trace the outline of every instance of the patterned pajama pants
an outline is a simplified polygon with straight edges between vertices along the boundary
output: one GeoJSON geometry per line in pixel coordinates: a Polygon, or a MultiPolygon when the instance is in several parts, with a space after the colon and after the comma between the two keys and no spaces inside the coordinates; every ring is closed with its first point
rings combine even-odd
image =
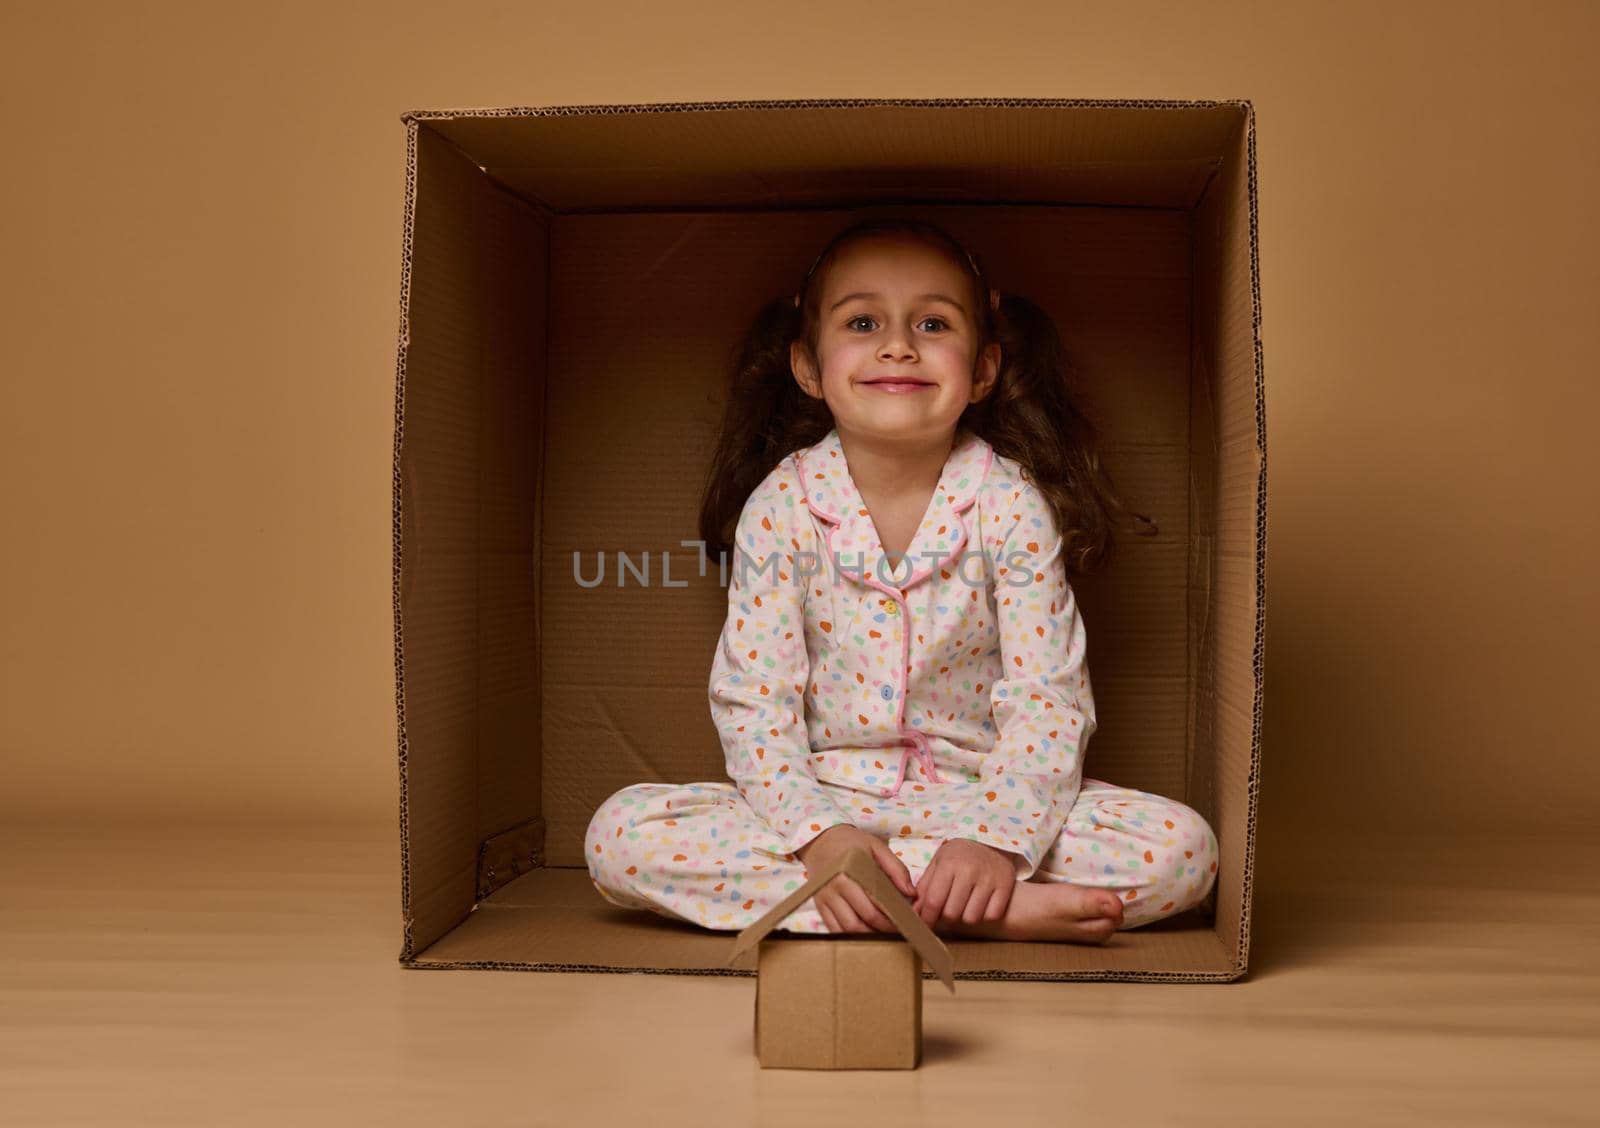
{"type": "MultiPolygon", "coordinates": [[[[619,907],[644,909],[711,929],[741,931],[806,881],[806,868],[795,855],[773,851],[780,842],[729,781],[682,784],[642,783],[619,790],[597,809],[586,832],[585,855],[592,882],[605,900],[619,907]]],[[[1208,823],[1192,808],[1160,796],[1086,778],[1068,820],[1031,880],[1113,890],[1123,899],[1124,931],[1198,906],[1214,884],[1218,855],[1217,838],[1208,823]]],[[[959,806],[953,791],[941,799],[939,784],[926,784],[916,793],[909,777],[900,795],[891,799],[826,783],[855,826],[884,838],[917,883],[945,838],[962,836],[951,823],[959,806]]],[[[830,931],[809,897],[780,922],[778,930],[803,933],[830,931]]]]}

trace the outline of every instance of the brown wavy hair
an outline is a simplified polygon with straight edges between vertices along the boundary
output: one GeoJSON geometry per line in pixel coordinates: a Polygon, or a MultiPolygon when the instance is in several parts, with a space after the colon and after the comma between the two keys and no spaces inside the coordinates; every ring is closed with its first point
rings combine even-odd
{"type": "Polygon", "coordinates": [[[786,455],[820,441],[835,424],[825,403],[800,389],[790,366],[790,342],[801,340],[815,361],[820,329],[820,302],[828,270],[845,246],[860,239],[886,235],[916,238],[947,255],[971,279],[979,325],[979,353],[992,341],[1001,346],[1000,375],[987,397],[965,409],[959,423],[987,441],[998,454],[1015,460],[1050,502],[1063,537],[1062,557],[1070,575],[1098,571],[1114,556],[1117,543],[1116,527],[1130,517],[1141,526],[1137,535],[1153,535],[1158,529],[1148,516],[1127,509],[1099,457],[1097,428],[1074,401],[1072,372],[1055,323],[1045,311],[1021,295],[1001,292],[997,311],[987,299],[991,287],[980,260],[940,226],[917,218],[869,217],[846,225],[823,247],[796,294],[772,299],[761,308],[739,343],[733,363],[722,425],[703,490],[699,527],[710,555],[731,552],[736,523],[753,489],[786,455]]]}

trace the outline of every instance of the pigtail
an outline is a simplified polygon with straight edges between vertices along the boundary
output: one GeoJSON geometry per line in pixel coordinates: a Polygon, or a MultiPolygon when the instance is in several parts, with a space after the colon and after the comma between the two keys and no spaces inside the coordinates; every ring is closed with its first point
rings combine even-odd
{"type": "Polygon", "coordinates": [[[1063,535],[1062,556],[1070,574],[1098,571],[1115,553],[1118,529],[1132,519],[1142,537],[1160,531],[1148,516],[1128,510],[1100,459],[1096,424],[1077,405],[1074,374],[1055,324],[1046,311],[1020,295],[993,291],[983,261],[938,225],[912,217],[865,217],[838,231],[818,255],[795,294],[774,299],[762,307],[736,348],[722,426],[703,492],[699,531],[711,556],[730,551],[739,516],[752,491],[785,456],[822,439],[834,424],[824,401],[807,395],[792,376],[789,347],[796,340],[815,354],[820,322],[820,279],[840,247],[857,238],[883,233],[912,235],[940,248],[969,270],[978,304],[980,348],[997,341],[1001,348],[1001,371],[990,394],[964,411],[961,422],[1020,467],[1048,499],[1063,535]]]}
{"type": "Polygon", "coordinates": [[[1001,292],[993,330],[1001,348],[1001,374],[990,394],[966,411],[962,419],[999,453],[1018,462],[1051,504],[1063,535],[1062,555],[1070,574],[1095,572],[1105,566],[1116,552],[1118,528],[1131,520],[1139,526],[1136,535],[1153,535],[1160,530],[1148,516],[1129,510],[1100,459],[1098,430],[1091,418],[1078,407],[1074,388],[1075,374],[1053,320],[1045,310],[1021,295],[1001,292]]]}
{"type": "Polygon", "coordinates": [[[756,487],[786,455],[820,441],[834,424],[824,402],[806,394],[793,377],[788,346],[801,334],[802,314],[791,295],[764,304],[737,345],[731,363],[723,421],[702,493],[699,531],[710,558],[731,551],[734,532],[743,507],[756,487]]]}

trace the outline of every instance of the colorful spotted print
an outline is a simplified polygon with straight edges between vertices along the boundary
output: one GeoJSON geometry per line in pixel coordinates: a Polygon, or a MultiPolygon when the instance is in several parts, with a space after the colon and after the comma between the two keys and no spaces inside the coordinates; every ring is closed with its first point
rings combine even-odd
{"type": "Polygon", "coordinates": [[[1099,799],[1135,806],[1151,829],[1106,825],[1083,795],[1083,753],[1096,727],[1083,624],[1060,557],[1061,541],[1049,502],[1014,463],[969,431],[960,430],[918,529],[902,559],[886,554],[834,432],[783,460],[752,492],[737,523],[724,630],[712,664],[708,696],[731,784],[641,784],[608,799],[590,827],[588,860],[596,886],[618,903],[654,908],[716,927],[741,927],[754,917],[731,909],[722,917],[683,897],[722,898],[728,880],[754,905],[776,876],[796,882],[796,851],[829,827],[847,822],[898,839],[914,875],[946,837],[972,838],[1010,854],[1019,880],[1068,880],[1158,899],[1155,912],[1174,913],[1214,871],[1215,837],[1192,810],[1159,797],[1100,784],[1099,799]],[[1126,883],[1124,853],[1137,865],[1168,868],[1163,882],[1126,883]],[[716,879],[703,887],[689,875],[702,862],[716,879]],[[1091,861],[1102,867],[1091,881],[1078,881],[1091,861]],[[1073,837],[1087,837],[1097,849],[1075,849],[1073,837]]]}
{"type": "MultiPolygon", "coordinates": [[[[591,820],[584,845],[591,879],[604,901],[719,930],[743,930],[806,881],[805,866],[791,854],[778,853],[778,838],[729,782],[680,784],[641,783],[608,797],[591,820]]],[[[1123,899],[1123,931],[1199,906],[1213,886],[1218,860],[1217,840],[1207,822],[1190,808],[1157,795],[1119,787],[1086,778],[1062,830],[1029,881],[1062,882],[1114,891],[1123,899]]],[[[822,785],[858,827],[884,837],[917,882],[945,838],[965,836],[961,818],[964,796],[945,794],[950,787],[910,779],[897,798],[885,799],[832,784],[822,785]]],[[[810,897],[781,921],[778,930],[801,933],[829,932],[810,897]]]]}

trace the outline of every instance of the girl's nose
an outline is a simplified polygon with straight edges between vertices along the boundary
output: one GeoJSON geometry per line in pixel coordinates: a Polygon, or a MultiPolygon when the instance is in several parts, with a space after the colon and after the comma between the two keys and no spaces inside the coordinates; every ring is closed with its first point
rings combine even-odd
{"type": "Polygon", "coordinates": [[[880,359],[887,359],[914,356],[914,350],[911,345],[909,336],[900,330],[891,330],[887,334],[880,348],[879,355],[880,359]]]}

